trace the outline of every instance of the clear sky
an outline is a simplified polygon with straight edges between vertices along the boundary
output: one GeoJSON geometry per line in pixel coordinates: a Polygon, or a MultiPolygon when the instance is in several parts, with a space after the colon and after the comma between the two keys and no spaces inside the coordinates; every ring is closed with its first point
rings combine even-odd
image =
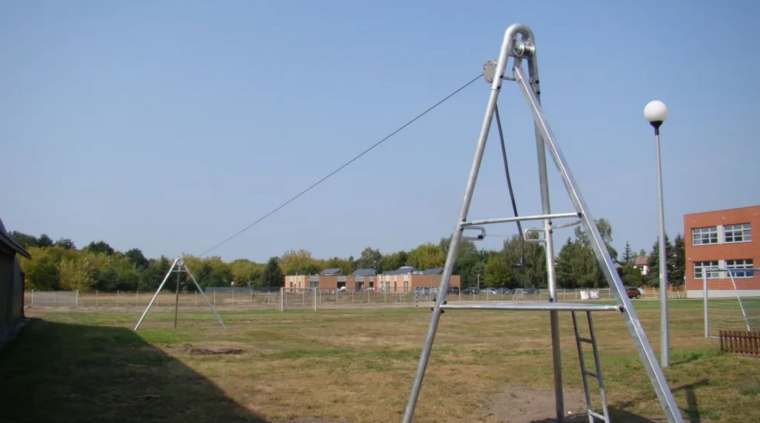
{"type": "MultiPolygon", "coordinates": [[[[662,129],[666,225],[670,237],[683,232],[684,213],[760,204],[760,159],[759,2],[747,1],[410,1],[133,1],[125,2],[66,1],[2,2],[0,6],[0,215],[9,230],[71,238],[80,248],[93,240],[105,240],[120,251],[139,246],[148,257],[203,252],[259,218],[480,73],[485,60],[497,57],[505,29],[515,21],[529,25],[536,34],[544,109],[594,217],[611,221],[615,248],[651,249],[658,231],[656,165],[652,131],[642,115],[645,103],[656,98],[668,104],[669,118],[662,129]]],[[[319,257],[358,255],[368,245],[387,253],[439,240],[454,229],[490,87],[481,80],[276,214],[211,253],[229,260],[242,256],[259,262],[290,249],[306,248],[319,257]]],[[[520,214],[540,212],[533,131],[529,111],[514,82],[504,88],[500,102],[520,214]]],[[[512,215],[494,125],[470,218],[504,217],[512,215]]],[[[552,173],[553,205],[556,212],[571,211],[559,178],[552,173]]],[[[501,236],[516,233],[513,224],[488,230],[501,236]]],[[[480,244],[497,249],[504,238],[492,237],[480,244]]],[[[571,232],[564,230],[556,232],[560,245],[571,232]]]]}

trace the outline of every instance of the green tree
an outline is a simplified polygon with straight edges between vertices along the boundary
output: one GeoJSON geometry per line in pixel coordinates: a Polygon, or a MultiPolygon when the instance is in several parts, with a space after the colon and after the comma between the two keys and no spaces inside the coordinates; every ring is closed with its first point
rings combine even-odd
{"type": "Polygon", "coordinates": [[[65,290],[82,291],[87,291],[96,284],[96,277],[97,270],[96,265],[88,255],[83,254],[73,258],[63,258],[59,266],[59,275],[60,287],[65,290]]]}
{"type": "Polygon", "coordinates": [[[636,256],[633,252],[630,246],[628,241],[626,241],[625,247],[622,255],[621,258],[622,263],[629,263],[633,264],[635,261],[636,256]]]}
{"type": "Polygon", "coordinates": [[[400,251],[390,254],[384,255],[380,261],[378,270],[379,272],[395,270],[403,266],[407,265],[408,254],[404,251],[400,251]]]}
{"type": "Polygon", "coordinates": [[[75,244],[71,239],[65,238],[60,238],[53,244],[56,246],[62,247],[62,248],[75,250],[76,248],[75,244]]]}
{"type": "Polygon", "coordinates": [[[59,289],[59,257],[48,249],[34,246],[26,247],[33,258],[32,260],[23,257],[19,257],[21,267],[25,273],[25,289],[30,290],[34,289],[43,291],[59,289]]]}
{"type": "Polygon", "coordinates": [[[285,275],[308,274],[315,274],[319,272],[319,269],[313,257],[311,252],[303,249],[296,250],[289,250],[284,253],[280,259],[279,264],[282,270],[285,275]]]}
{"type": "Polygon", "coordinates": [[[408,253],[407,264],[415,267],[416,269],[421,270],[443,267],[445,263],[445,258],[443,248],[439,245],[431,243],[426,243],[420,245],[408,253]]]}
{"type": "Polygon", "coordinates": [[[135,268],[142,272],[149,266],[149,262],[142,252],[139,248],[132,248],[125,253],[126,257],[134,264],[135,268]]]}
{"type": "Polygon", "coordinates": [[[632,263],[626,261],[623,265],[618,268],[618,273],[625,286],[640,287],[642,282],[642,278],[641,271],[635,267],[632,263]]]}
{"type": "MultiPolygon", "coordinates": [[[[473,240],[467,239],[461,239],[457,251],[457,258],[460,258],[478,254],[478,249],[473,240]]],[[[444,256],[444,261],[447,256],[452,237],[452,236],[440,238],[439,244],[444,256]]]]}
{"type": "Polygon", "coordinates": [[[85,251],[95,254],[101,254],[110,255],[114,253],[115,251],[109,244],[103,241],[99,241],[97,242],[93,241],[84,248],[85,251]]]}
{"type": "Polygon", "coordinates": [[[163,280],[169,270],[172,263],[169,259],[162,255],[159,259],[151,259],[146,269],[141,274],[138,286],[139,291],[155,291],[163,280]]]}
{"type": "Polygon", "coordinates": [[[511,276],[512,270],[509,264],[506,263],[503,256],[494,255],[489,258],[485,266],[484,281],[482,278],[481,281],[481,287],[487,286],[490,287],[504,287],[508,286],[511,280],[511,276]]]}
{"type": "Polygon", "coordinates": [[[264,286],[271,287],[280,287],[284,286],[284,276],[279,264],[279,257],[271,257],[268,261],[263,273],[262,277],[264,286]]]}
{"type": "Polygon", "coordinates": [[[43,248],[48,247],[52,247],[54,243],[52,239],[47,235],[43,234],[38,238],[37,243],[38,246],[43,248]]]}
{"type": "MultiPolygon", "coordinates": [[[[545,288],[547,284],[546,257],[543,245],[533,242],[524,242],[524,249],[525,253],[524,260],[531,266],[523,268],[513,268],[511,274],[512,276],[510,284],[513,287],[534,287],[545,288]]],[[[515,235],[504,241],[502,251],[498,253],[503,261],[510,267],[514,264],[520,262],[521,254],[520,237],[515,235]]],[[[539,235],[533,233],[530,238],[535,238],[539,235]]]]}
{"type": "Polygon", "coordinates": [[[37,237],[27,234],[16,231],[11,231],[9,235],[17,242],[23,246],[27,248],[34,247],[38,247],[39,243],[37,237]]]}
{"type": "Polygon", "coordinates": [[[581,247],[579,243],[575,242],[574,243],[570,237],[568,237],[555,260],[556,276],[559,287],[566,288],[576,288],[578,284],[578,278],[581,272],[577,267],[579,262],[578,255],[581,247]]]}
{"type": "Polygon", "coordinates": [[[372,268],[379,264],[383,256],[379,250],[373,249],[368,246],[362,252],[359,259],[356,262],[356,267],[365,269],[372,268]]]}
{"type": "MultiPolygon", "coordinates": [[[[647,264],[649,268],[647,282],[648,285],[658,287],[660,282],[659,240],[659,236],[658,236],[647,259],[647,264]]],[[[670,241],[666,233],[665,237],[666,267],[667,275],[673,275],[673,267],[675,263],[675,256],[673,253],[673,246],[670,241]]]]}
{"type": "Polygon", "coordinates": [[[676,286],[684,285],[685,281],[685,242],[684,237],[680,234],[678,234],[674,241],[672,262],[673,260],[672,276],[668,277],[669,282],[676,286]]]}

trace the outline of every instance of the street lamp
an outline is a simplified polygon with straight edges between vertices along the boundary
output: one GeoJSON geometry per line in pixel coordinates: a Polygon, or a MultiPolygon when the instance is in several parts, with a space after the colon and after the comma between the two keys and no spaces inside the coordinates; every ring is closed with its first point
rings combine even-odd
{"type": "Polygon", "coordinates": [[[659,224],[659,259],[661,314],[661,367],[669,367],[669,356],[668,299],[667,261],[665,237],[663,196],[663,188],[661,170],[661,160],[659,134],[659,129],[667,117],[667,108],[663,102],[655,100],[650,102],[645,106],[644,115],[654,129],[656,149],[658,188],[659,224]]]}

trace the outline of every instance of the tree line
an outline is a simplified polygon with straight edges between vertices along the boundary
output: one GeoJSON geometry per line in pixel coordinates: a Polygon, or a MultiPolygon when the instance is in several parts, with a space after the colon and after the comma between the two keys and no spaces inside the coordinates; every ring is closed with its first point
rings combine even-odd
{"type": "MultiPolygon", "coordinates": [[[[64,238],[54,241],[46,234],[35,236],[14,231],[10,235],[29,250],[33,259],[19,258],[26,277],[26,289],[44,290],[115,291],[153,291],[158,287],[172,264],[169,257],[147,258],[138,247],[124,252],[117,251],[104,241],[94,241],[80,249],[69,239],[64,238]]],[[[227,262],[216,256],[203,258],[188,256],[182,257],[201,287],[242,286],[261,288],[277,288],[283,286],[285,275],[316,274],[327,268],[339,268],[345,276],[358,269],[374,269],[379,273],[410,265],[420,270],[445,266],[451,236],[441,238],[438,243],[424,243],[409,251],[399,251],[386,254],[367,246],[358,257],[318,259],[307,250],[290,250],[263,263],[258,263],[242,258],[227,262]]],[[[462,286],[501,287],[546,288],[547,268],[543,243],[523,242],[517,234],[504,241],[500,250],[481,249],[471,240],[462,240],[455,260],[454,273],[460,275],[462,286]],[[523,258],[528,266],[514,267],[523,258]]],[[[555,259],[556,273],[559,288],[607,287],[606,281],[586,234],[577,226],[572,237],[568,237],[555,259]]],[[[656,239],[648,255],[644,249],[635,254],[627,241],[621,255],[612,246],[612,227],[606,219],[599,219],[596,224],[608,251],[616,264],[618,273],[626,286],[657,286],[659,282],[659,247],[656,239]],[[637,257],[646,257],[649,270],[645,276],[635,264],[637,257]]],[[[685,258],[683,237],[679,233],[673,244],[666,235],[666,250],[669,279],[673,285],[683,285],[685,258]]],[[[181,273],[180,280],[182,290],[193,291],[196,287],[181,273]]],[[[177,278],[167,280],[166,289],[175,289],[177,278]]]]}

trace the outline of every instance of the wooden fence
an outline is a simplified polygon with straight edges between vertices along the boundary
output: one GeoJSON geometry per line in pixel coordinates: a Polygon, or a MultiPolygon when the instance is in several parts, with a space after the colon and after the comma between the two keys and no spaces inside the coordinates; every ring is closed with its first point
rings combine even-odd
{"type": "Polygon", "coordinates": [[[756,357],[760,357],[760,332],[738,331],[734,331],[720,330],[719,333],[721,351],[756,357]]]}

